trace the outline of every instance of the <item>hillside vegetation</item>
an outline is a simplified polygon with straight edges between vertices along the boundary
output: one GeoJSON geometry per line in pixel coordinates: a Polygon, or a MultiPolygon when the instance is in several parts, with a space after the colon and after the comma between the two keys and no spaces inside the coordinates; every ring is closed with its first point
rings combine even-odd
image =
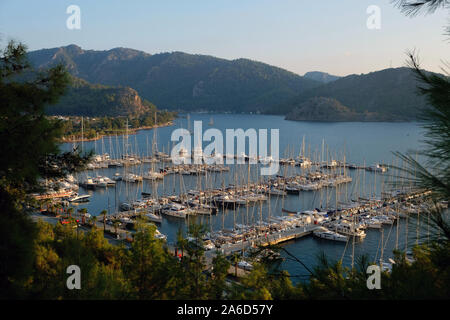
{"type": "Polygon", "coordinates": [[[100,83],[104,85],[130,87],[136,90],[144,98],[155,103],[158,107],[175,110],[180,109],[188,111],[208,110],[212,111],[249,112],[264,111],[309,89],[319,86],[319,82],[305,78],[288,71],[262,63],[245,59],[227,60],[205,55],[194,55],[181,52],[164,53],[152,55],[139,51],[123,48],[117,48],[105,51],[84,50],[77,46],[71,45],[64,47],[34,51],[29,53],[30,59],[36,67],[45,68],[58,63],[64,63],[72,75],[93,83],[100,83]]]}
{"type": "Polygon", "coordinates": [[[287,114],[286,120],[311,121],[385,121],[389,121],[390,119],[388,115],[379,114],[374,112],[356,112],[349,109],[348,107],[344,106],[337,100],[332,98],[314,97],[302,103],[287,114]]]}
{"type": "Polygon", "coordinates": [[[60,100],[58,104],[46,107],[47,114],[54,115],[87,116],[93,117],[96,116],[109,116],[113,117],[122,116],[138,117],[148,113],[153,113],[157,110],[155,105],[144,99],[141,99],[136,90],[128,87],[114,87],[97,84],[91,84],[84,80],[72,77],[71,85],[66,93],[60,100]]]}
{"type": "MultiPolygon", "coordinates": [[[[100,86],[87,88],[84,84],[73,89],[70,97],[63,102],[69,105],[64,108],[68,113],[84,106],[86,92],[92,89],[102,97],[96,107],[96,113],[119,114],[134,112],[142,112],[146,104],[145,100],[151,101],[160,108],[172,110],[222,112],[269,113],[293,116],[293,111],[312,98],[320,97],[334,99],[358,116],[348,116],[355,121],[362,119],[390,121],[407,121],[416,119],[426,105],[424,98],[417,95],[417,80],[409,68],[392,68],[365,74],[340,77],[317,71],[306,73],[303,77],[291,72],[259,62],[243,59],[229,60],[203,55],[194,55],[181,52],[163,53],[151,55],[144,52],[126,48],[116,48],[105,51],[85,50],[75,45],[63,47],[38,50],[29,53],[30,60],[37,68],[47,68],[58,63],[64,63],[71,75],[89,82],[103,84],[100,86]]],[[[327,113],[321,120],[331,121],[332,117],[327,113]]],[[[324,114],[317,110],[316,115],[324,114]]]]}
{"type": "Polygon", "coordinates": [[[424,98],[418,95],[417,87],[419,84],[410,68],[397,68],[395,69],[388,69],[361,75],[351,75],[323,85],[303,93],[292,99],[273,108],[270,112],[281,114],[286,114],[297,108],[310,99],[316,97],[333,98],[353,112],[360,113],[376,113],[380,117],[389,120],[415,120],[426,106],[426,102],[424,98]]]}

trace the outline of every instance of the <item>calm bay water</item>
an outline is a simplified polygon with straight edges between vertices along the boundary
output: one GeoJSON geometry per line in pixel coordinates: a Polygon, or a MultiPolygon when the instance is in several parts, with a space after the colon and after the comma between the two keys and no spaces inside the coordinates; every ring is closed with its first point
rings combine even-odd
{"type": "MultiPolygon", "coordinates": [[[[373,165],[377,163],[399,164],[391,152],[398,151],[420,150],[423,131],[417,123],[347,122],[333,123],[285,121],[283,116],[224,114],[190,114],[190,121],[183,115],[174,121],[174,125],[157,129],[158,150],[169,153],[172,146],[170,139],[172,131],[177,128],[194,128],[193,120],[203,121],[203,131],[209,128],[216,128],[222,131],[225,137],[225,129],[280,129],[280,157],[300,155],[303,139],[305,154],[315,160],[323,158],[343,160],[344,155],[347,162],[362,165],[373,165]],[[212,117],[214,121],[213,126],[208,125],[212,117]]],[[[250,180],[256,180],[258,175],[256,166],[250,167],[250,178],[247,177],[248,165],[232,165],[229,173],[214,173],[206,177],[170,175],[157,184],[145,181],[140,184],[131,184],[120,182],[115,187],[93,191],[85,191],[80,187],[80,193],[88,192],[92,194],[90,203],[80,204],[77,208],[86,207],[91,214],[96,215],[104,209],[115,213],[120,202],[138,199],[142,191],[150,192],[159,196],[179,193],[180,189],[186,190],[209,187],[220,187],[229,183],[246,183],[250,180]]],[[[251,223],[269,215],[282,215],[282,208],[294,211],[308,210],[318,207],[333,207],[336,201],[336,188],[314,192],[302,192],[298,195],[289,195],[283,198],[271,197],[270,206],[267,201],[261,205],[222,212],[210,217],[193,218],[207,224],[212,231],[223,228],[233,228],[235,223],[251,223]]],[[[337,260],[342,257],[345,265],[351,264],[352,246],[309,237],[284,244],[283,247],[298,258],[311,269],[316,263],[317,254],[323,251],[331,259],[337,260]]],[[[389,177],[360,170],[349,170],[354,182],[338,188],[339,201],[347,202],[360,196],[379,196],[381,191],[389,177]]],[[[99,153],[107,153],[116,158],[124,152],[125,136],[112,136],[96,141],[83,143],[84,150],[92,149],[99,153]]],[[[355,244],[355,257],[365,253],[371,261],[380,257],[381,231],[368,229],[364,240],[355,244]]],[[[390,257],[397,241],[400,249],[405,249],[406,224],[401,222],[397,231],[397,226],[387,226],[383,228],[384,257],[390,257]]],[[[129,152],[145,156],[151,153],[154,130],[143,130],[128,137],[129,152]]],[[[185,230],[185,221],[164,218],[159,230],[168,236],[168,242],[175,242],[177,230],[185,230]]],[[[108,168],[78,174],[79,179],[89,176],[104,175],[111,177],[116,173],[124,174],[124,168],[108,168]]],[[[282,265],[293,276],[307,275],[306,269],[298,263],[286,260],[282,265]]],[[[290,167],[280,167],[280,174],[289,175],[302,173],[302,169],[290,167]]],[[[149,168],[150,164],[128,168],[127,172],[142,173],[149,168]]],[[[414,241],[415,230],[409,230],[408,240],[414,241]]],[[[74,144],[67,143],[62,146],[63,150],[70,150],[74,144]]],[[[293,277],[294,282],[301,278],[293,277]]],[[[157,164],[157,170],[162,164],[157,164]]]]}

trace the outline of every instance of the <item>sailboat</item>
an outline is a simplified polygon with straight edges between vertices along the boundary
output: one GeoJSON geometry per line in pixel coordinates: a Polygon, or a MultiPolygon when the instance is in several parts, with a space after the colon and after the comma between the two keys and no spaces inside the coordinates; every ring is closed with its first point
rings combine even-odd
{"type": "Polygon", "coordinates": [[[165,175],[159,172],[153,171],[155,170],[151,170],[146,173],[142,175],[143,179],[152,180],[163,179],[165,175]]]}
{"type": "Polygon", "coordinates": [[[154,212],[147,212],[145,215],[148,220],[152,222],[158,223],[162,223],[162,216],[154,212]]]}
{"type": "MultiPolygon", "coordinates": [[[[164,178],[164,174],[155,170],[155,161],[151,161],[151,167],[149,171],[143,175],[143,179],[151,180],[153,181],[158,179],[162,179],[164,178]]],[[[152,159],[156,160],[155,156],[158,152],[157,141],[157,127],[156,125],[153,132],[152,151],[152,159]]],[[[157,122],[157,115],[155,111],[155,125],[157,122]]]]}
{"type": "Polygon", "coordinates": [[[186,207],[180,204],[174,203],[169,203],[171,204],[167,204],[162,210],[162,213],[166,215],[178,218],[186,218],[187,216],[190,212],[186,207]]]}

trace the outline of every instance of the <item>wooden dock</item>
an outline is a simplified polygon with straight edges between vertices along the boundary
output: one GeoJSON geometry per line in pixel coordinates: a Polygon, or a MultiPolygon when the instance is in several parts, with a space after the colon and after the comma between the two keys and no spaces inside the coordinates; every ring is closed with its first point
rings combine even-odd
{"type": "Polygon", "coordinates": [[[37,200],[55,199],[60,198],[66,198],[72,196],[74,192],[70,191],[66,191],[62,192],[58,192],[43,194],[36,194],[32,196],[37,200]]]}

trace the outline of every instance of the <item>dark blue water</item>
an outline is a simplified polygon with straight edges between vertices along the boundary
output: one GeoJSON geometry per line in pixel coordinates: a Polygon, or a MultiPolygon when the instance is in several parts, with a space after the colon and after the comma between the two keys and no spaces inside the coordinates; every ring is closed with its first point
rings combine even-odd
{"type": "MultiPolygon", "coordinates": [[[[279,129],[280,137],[280,157],[288,156],[293,157],[298,156],[303,147],[305,154],[314,160],[338,159],[361,165],[372,165],[379,163],[401,165],[391,152],[396,151],[404,152],[420,149],[423,132],[418,123],[348,122],[331,123],[286,121],[282,116],[223,114],[190,114],[190,124],[185,116],[176,119],[173,126],[156,129],[158,150],[168,153],[173,145],[169,140],[174,128],[190,128],[193,132],[194,120],[203,121],[203,132],[209,128],[216,128],[222,131],[225,137],[225,129],[279,129]],[[213,126],[208,125],[212,116],[214,122],[213,126]]],[[[262,205],[226,211],[211,217],[196,217],[196,221],[204,223],[213,231],[223,228],[233,228],[235,223],[249,223],[259,220],[261,216],[266,220],[268,215],[282,215],[282,208],[298,211],[321,207],[333,207],[336,202],[336,193],[340,202],[347,202],[360,196],[379,196],[391,178],[387,175],[377,174],[360,169],[346,172],[353,177],[353,182],[339,187],[337,193],[335,188],[323,189],[316,192],[303,192],[298,195],[289,195],[283,198],[271,197],[270,206],[267,201],[262,205]]],[[[206,177],[170,175],[165,178],[163,182],[153,183],[146,181],[140,184],[118,183],[116,187],[87,192],[92,194],[91,201],[78,207],[86,207],[91,214],[96,215],[105,208],[112,212],[116,212],[118,203],[139,198],[142,191],[150,192],[159,196],[179,193],[181,188],[185,190],[210,187],[219,187],[229,183],[255,181],[259,176],[257,166],[250,166],[250,178],[247,177],[248,165],[231,165],[230,172],[210,174],[206,177]]],[[[317,254],[323,250],[331,260],[338,260],[342,258],[345,265],[351,264],[353,246],[309,237],[300,240],[284,244],[283,247],[311,268],[316,264],[317,254]]],[[[101,140],[83,143],[84,150],[92,149],[98,153],[109,153],[113,158],[121,155],[128,144],[128,152],[145,156],[151,153],[154,130],[143,130],[134,135],[129,135],[127,144],[124,136],[105,137],[101,140]]],[[[384,258],[392,257],[392,250],[397,244],[400,249],[406,249],[405,237],[407,228],[403,220],[397,229],[396,225],[383,227],[384,258]]],[[[354,245],[355,257],[365,253],[372,260],[379,259],[381,251],[381,231],[368,229],[366,238],[354,245]]],[[[181,220],[164,218],[159,230],[168,236],[168,241],[173,242],[179,229],[184,230],[186,223],[181,220]]],[[[123,173],[123,168],[110,168],[80,173],[79,177],[102,175],[113,177],[114,173],[123,173]]],[[[305,275],[307,270],[298,263],[287,260],[282,265],[293,275],[305,275]]],[[[302,173],[302,169],[293,167],[281,167],[279,174],[289,175],[302,173]]],[[[151,165],[145,164],[141,166],[130,167],[126,172],[144,173],[151,165]]],[[[408,225],[409,233],[408,242],[414,242],[415,232],[412,225],[408,225]]],[[[62,145],[63,150],[69,150],[73,145],[69,143],[62,145]]],[[[85,192],[80,187],[80,193],[85,192]]]]}

